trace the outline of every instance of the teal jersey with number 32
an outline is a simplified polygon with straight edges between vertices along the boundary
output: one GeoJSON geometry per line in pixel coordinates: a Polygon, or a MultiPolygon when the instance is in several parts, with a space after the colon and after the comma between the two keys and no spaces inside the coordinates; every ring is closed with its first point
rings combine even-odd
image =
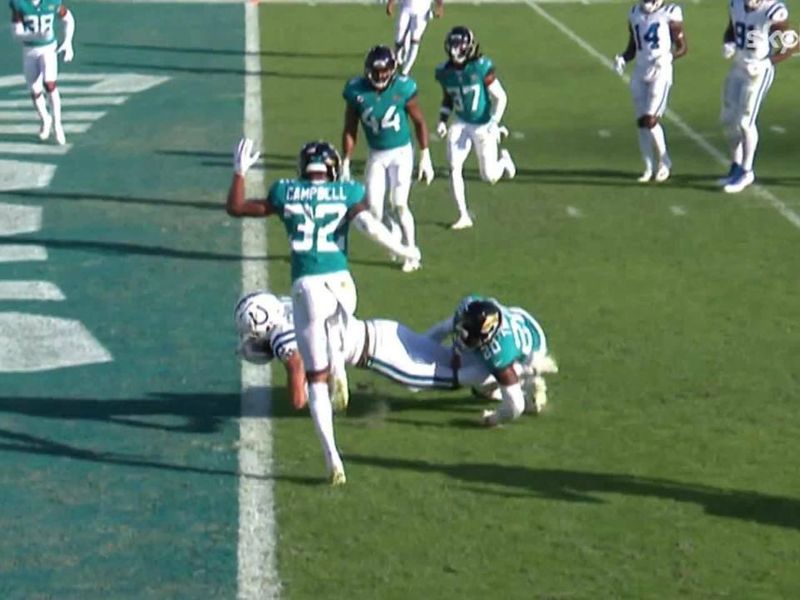
{"type": "Polygon", "coordinates": [[[347,249],[349,226],[348,214],[351,208],[365,198],[365,187],[356,181],[340,182],[313,182],[306,180],[279,180],[270,187],[268,201],[282,221],[289,238],[291,253],[291,272],[293,281],[303,276],[333,273],[348,269],[347,249]]]}
{"type": "Polygon", "coordinates": [[[13,13],[22,18],[24,28],[27,33],[38,33],[42,35],[41,39],[24,41],[24,46],[45,46],[56,42],[55,29],[56,18],[61,10],[61,0],[42,0],[36,5],[30,0],[10,0],[10,7],[13,13]]]}
{"type": "Polygon", "coordinates": [[[344,88],[343,96],[347,103],[355,109],[361,121],[367,140],[369,148],[373,150],[387,150],[405,146],[411,143],[411,135],[406,105],[417,93],[417,85],[413,79],[403,76],[395,76],[389,85],[382,91],[377,91],[365,77],[357,77],[350,80],[344,88]]]}
{"type": "Polygon", "coordinates": [[[489,122],[491,115],[491,104],[485,80],[487,76],[494,71],[494,65],[490,58],[483,56],[468,62],[460,70],[448,61],[439,65],[436,69],[435,77],[452,101],[454,111],[457,117],[466,123],[480,125],[489,122]]]}

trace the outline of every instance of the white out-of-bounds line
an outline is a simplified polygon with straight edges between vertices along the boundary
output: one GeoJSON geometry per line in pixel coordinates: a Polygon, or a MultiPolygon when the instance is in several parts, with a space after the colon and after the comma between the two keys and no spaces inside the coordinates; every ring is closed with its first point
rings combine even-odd
{"type": "Polygon", "coordinates": [[[582,211],[576,207],[572,206],[568,206],[567,205],[566,210],[567,215],[573,218],[581,218],[583,215],[582,211]]]}
{"type": "Polygon", "coordinates": [[[686,215],[687,213],[686,209],[684,207],[677,205],[674,205],[670,206],[670,211],[674,216],[681,217],[686,215]]]}
{"type": "MultiPolygon", "coordinates": [[[[239,600],[262,600],[280,597],[280,590],[276,557],[276,531],[273,484],[271,477],[272,463],[272,432],[269,418],[271,373],[268,367],[253,365],[243,361],[241,370],[240,439],[238,454],[239,476],[238,498],[239,516],[237,555],[237,596],[239,600]]],[[[244,133],[254,141],[256,149],[261,149],[263,142],[259,16],[258,3],[244,2],[245,35],[244,133]]],[[[268,279],[266,263],[267,235],[264,223],[255,219],[243,219],[241,245],[243,258],[242,271],[242,291],[268,288],[268,279]]],[[[248,175],[246,190],[248,195],[264,194],[263,172],[254,168],[248,175]]]]}
{"type": "MultiPolygon", "coordinates": [[[[569,27],[546,11],[534,0],[523,0],[527,5],[590,55],[596,59],[609,70],[614,71],[614,67],[610,58],[605,56],[569,27]]],[[[683,120],[677,113],[669,109],[665,113],[665,117],[670,121],[687,137],[691,139],[721,165],[727,167],[730,161],[726,156],[683,120]]],[[[800,228],[800,214],[793,210],[770,191],[759,185],[754,185],[749,189],[758,197],[763,199],[781,215],[796,227],[800,228]]],[[[626,75],[622,79],[628,83],[630,78],[626,75]]]]}

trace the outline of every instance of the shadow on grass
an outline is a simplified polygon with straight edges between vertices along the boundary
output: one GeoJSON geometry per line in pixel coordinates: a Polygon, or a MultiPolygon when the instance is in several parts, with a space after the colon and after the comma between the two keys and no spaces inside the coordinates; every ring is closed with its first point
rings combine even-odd
{"type": "Polygon", "coordinates": [[[617,494],[663,499],[700,505],[707,514],[785,528],[800,529],[800,499],[766,495],[753,491],[733,490],[663,479],[620,474],[533,468],[522,466],[482,463],[436,463],[420,460],[352,455],[347,455],[346,462],[393,470],[405,470],[423,473],[438,473],[469,484],[486,484],[506,489],[500,491],[483,489],[482,493],[501,496],[516,495],[574,502],[604,503],[603,494],[617,494]]]}

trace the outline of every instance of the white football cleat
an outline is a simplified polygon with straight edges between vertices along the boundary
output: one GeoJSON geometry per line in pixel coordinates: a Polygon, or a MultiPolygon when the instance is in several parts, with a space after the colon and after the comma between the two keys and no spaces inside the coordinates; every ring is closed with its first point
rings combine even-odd
{"type": "Polygon", "coordinates": [[[498,427],[499,423],[496,411],[492,410],[483,410],[482,415],[481,422],[483,426],[488,427],[498,427]]]}
{"type": "Polygon", "coordinates": [[[516,174],[516,167],[510,154],[508,150],[502,149],[500,152],[500,159],[504,166],[504,170],[506,175],[508,179],[513,179],[516,174]]]}
{"type": "Polygon", "coordinates": [[[418,260],[406,259],[402,266],[402,272],[408,273],[416,271],[421,268],[421,261],[418,260]]]}
{"type": "Polygon", "coordinates": [[[648,166],[644,171],[641,176],[637,177],[637,181],[641,183],[645,183],[649,182],[652,178],[653,174],[651,167],[648,166]]]}
{"type": "Polygon", "coordinates": [[[461,215],[457,221],[452,224],[450,228],[454,230],[458,230],[465,229],[473,227],[473,222],[468,215],[461,215]]]}
{"type": "Polygon", "coordinates": [[[40,130],[38,137],[41,141],[46,141],[50,136],[53,123],[53,119],[48,115],[42,122],[40,130]]]}
{"type": "Polygon", "coordinates": [[[56,141],[59,145],[65,145],[66,143],[65,133],[62,126],[58,123],[54,128],[54,133],[56,141]]]}
{"type": "Polygon", "coordinates": [[[654,180],[659,183],[666,181],[670,175],[671,164],[665,160],[664,162],[660,163],[657,170],[655,175],[654,180]]]}
{"type": "Polygon", "coordinates": [[[334,487],[342,486],[346,484],[346,475],[343,466],[338,466],[333,468],[332,472],[330,475],[330,485],[334,487]]]}
{"type": "Polygon", "coordinates": [[[535,376],[530,384],[525,386],[525,392],[526,399],[525,412],[536,415],[541,414],[547,403],[547,387],[544,378],[540,376],[535,376]]]}
{"type": "Polygon", "coordinates": [[[725,193],[738,193],[742,191],[753,183],[755,178],[753,171],[741,171],[728,182],[723,188],[725,193]]]}

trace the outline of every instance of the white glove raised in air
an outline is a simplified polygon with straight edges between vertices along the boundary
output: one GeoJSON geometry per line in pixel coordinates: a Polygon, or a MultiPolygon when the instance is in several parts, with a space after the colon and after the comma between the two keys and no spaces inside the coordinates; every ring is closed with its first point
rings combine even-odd
{"type": "Polygon", "coordinates": [[[69,42],[65,42],[57,49],[57,53],[63,53],[64,55],[63,59],[66,64],[72,61],[74,57],[74,52],[72,44],[69,42]]]}
{"type": "Polygon", "coordinates": [[[730,59],[734,56],[736,48],[735,44],[732,42],[727,42],[723,44],[722,50],[722,54],[724,59],[730,59]]]}
{"type": "Polygon", "coordinates": [[[442,121],[439,121],[436,131],[439,138],[443,140],[446,138],[448,130],[446,122],[442,121]]]}
{"type": "Polygon", "coordinates": [[[342,162],[340,180],[343,181],[350,181],[351,179],[350,162],[350,158],[344,158],[342,162]]]}
{"type": "Polygon", "coordinates": [[[615,72],[619,75],[623,75],[626,62],[622,55],[615,55],[614,59],[614,63],[613,67],[615,72]]]}
{"type": "Polygon", "coordinates": [[[237,174],[241,176],[245,176],[247,172],[258,160],[260,156],[259,152],[253,150],[253,141],[248,138],[242,138],[237,145],[234,154],[234,169],[237,174]]]}
{"type": "Polygon", "coordinates": [[[429,148],[421,149],[418,170],[418,180],[425,180],[426,185],[430,185],[433,180],[435,175],[430,155],[430,151],[429,148]]]}

